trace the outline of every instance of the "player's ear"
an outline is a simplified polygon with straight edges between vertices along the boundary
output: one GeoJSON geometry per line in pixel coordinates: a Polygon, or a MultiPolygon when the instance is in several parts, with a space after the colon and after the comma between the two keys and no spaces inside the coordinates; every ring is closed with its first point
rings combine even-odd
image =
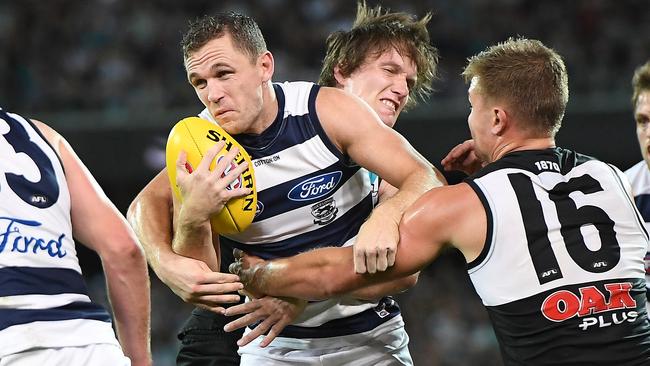
{"type": "Polygon", "coordinates": [[[260,67],[262,80],[263,82],[267,82],[271,80],[274,72],[274,60],[273,56],[270,51],[266,51],[258,57],[258,62],[257,62],[260,67]]]}
{"type": "Polygon", "coordinates": [[[336,86],[342,86],[344,89],[347,83],[348,79],[348,78],[343,75],[341,71],[340,64],[337,64],[334,68],[333,73],[335,78],[338,85],[336,86]]]}
{"type": "Polygon", "coordinates": [[[493,116],[492,117],[492,125],[491,130],[494,135],[500,136],[504,133],[510,122],[508,113],[502,108],[497,106],[492,109],[493,116]]]}

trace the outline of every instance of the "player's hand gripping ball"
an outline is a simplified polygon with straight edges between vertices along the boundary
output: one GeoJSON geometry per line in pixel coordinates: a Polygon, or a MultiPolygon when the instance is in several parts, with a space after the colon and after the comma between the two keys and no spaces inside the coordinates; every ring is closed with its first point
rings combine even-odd
{"type": "MultiPolygon", "coordinates": [[[[177,198],[182,202],[182,196],[176,181],[176,164],[180,151],[185,151],[187,155],[187,169],[191,173],[193,168],[198,166],[206,151],[217,142],[225,141],[225,146],[210,165],[210,170],[214,169],[218,161],[233,147],[238,147],[239,151],[234,162],[240,164],[244,162],[248,163],[248,170],[243,173],[229,185],[228,189],[238,188],[244,186],[252,189],[251,193],[245,196],[234,198],[228,201],[220,213],[211,217],[211,224],[213,231],[222,234],[234,234],[244,231],[252,222],[256,212],[257,196],[252,162],[250,157],[243,147],[238,143],[218,125],[198,117],[190,117],[181,120],[174,126],[169,135],[166,147],[166,165],[172,189],[177,198]]],[[[230,167],[226,168],[222,176],[237,166],[231,163],[230,167]]]]}

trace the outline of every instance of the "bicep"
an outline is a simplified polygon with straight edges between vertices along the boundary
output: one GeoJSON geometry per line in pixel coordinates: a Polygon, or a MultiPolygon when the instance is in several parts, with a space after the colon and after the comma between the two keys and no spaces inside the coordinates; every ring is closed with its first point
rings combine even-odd
{"type": "Polygon", "coordinates": [[[142,190],[136,197],[129,207],[128,217],[131,224],[138,234],[145,247],[154,242],[171,242],[172,230],[172,214],[173,210],[172,195],[166,169],[163,169],[160,173],[153,178],[142,190]]]}
{"type": "Polygon", "coordinates": [[[405,138],[390,128],[384,125],[374,111],[359,98],[346,93],[328,88],[322,88],[316,100],[316,106],[318,115],[324,130],[335,145],[344,153],[350,156],[354,162],[375,173],[394,186],[399,187],[407,176],[414,171],[423,169],[430,170],[431,166],[408,142],[405,138]]]}
{"type": "Polygon", "coordinates": [[[442,248],[453,240],[453,231],[458,219],[448,208],[453,200],[449,187],[442,187],[430,190],[407,209],[402,218],[399,228],[400,239],[396,256],[395,269],[401,276],[412,274],[422,269],[436,258],[442,248]]]}
{"type": "Polygon", "coordinates": [[[386,127],[379,128],[369,128],[363,133],[359,133],[360,138],[355,138],[348,144],[347,151],[348,155],[358,164],[372,171],[394,187],[401,187],[407,177],[412,173],[416,171],[431,171],[430,165],[408,142],[404,137],[386,127]]]}

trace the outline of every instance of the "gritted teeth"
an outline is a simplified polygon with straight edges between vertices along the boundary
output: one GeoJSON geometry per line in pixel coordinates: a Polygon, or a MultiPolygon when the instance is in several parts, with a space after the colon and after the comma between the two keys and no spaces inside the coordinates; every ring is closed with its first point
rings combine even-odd
{"type": "Polygon", "coordinates": [[[385,105],[390,108],[394,111],[396,111],[398,107],[398,103],[388,99],[381,99],[380,101],[385,105]]]}

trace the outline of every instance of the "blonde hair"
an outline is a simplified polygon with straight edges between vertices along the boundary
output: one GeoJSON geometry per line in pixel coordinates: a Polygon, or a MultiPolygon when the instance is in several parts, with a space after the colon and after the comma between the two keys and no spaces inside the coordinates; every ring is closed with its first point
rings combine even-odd
{"type": "Polygon", "coordinates": [[[650,60],[643,65],[636,68],[634,75],[632,79],[633,92],[632,99],[632,104],[635,109],[636,107],[639,96],[642,92],[650,90],[650,60]]]}
{"type": "Polygon", "coordinates": [[[520,127],[530,129],[538,133],[553,136],[560,128],[568,99],[568,78],[565,65],[560,55],[537,40],[533,40],[522,38],[510,38],[506,41],[490,47],[484,51],[468,59],[468,63],[462,74],[468,83],[473,78],[478,76],[477,92],[487,98],[506,102],[522,123],[529,123],[520,127]]]}

